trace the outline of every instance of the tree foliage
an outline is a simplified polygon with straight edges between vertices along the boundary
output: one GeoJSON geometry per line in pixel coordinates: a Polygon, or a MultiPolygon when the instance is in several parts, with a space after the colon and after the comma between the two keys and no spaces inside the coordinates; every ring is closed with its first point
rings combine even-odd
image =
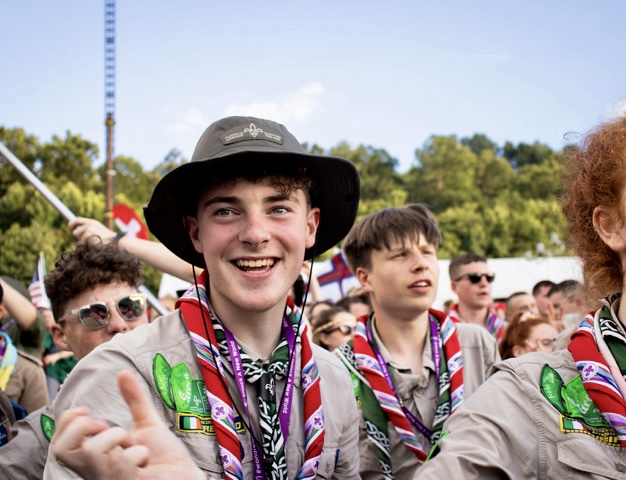
{"type": "MultiPolygon", "coordinates": [[[[464,251],[472,251],[492,258],[522,256],[539,242],[549,246],[554,234],[564,239],[565,229],[558,202],[563,170],[562,152],[553,152],[547,145],[506,142],[502,148],[482,133],[460,139],[455,136],[431,136],[420,148],[416,148],[414,165],[405,173],[398,172],[398,161],[384,149],[368,145],[352,146],[342,141],[327,151],[316,144],[303,146],[311,154],[328,154],[343,157],[354,163],[361,176],[361,200],[358,218],[384,208],[418,201],[428,205],[438,218],[444,236],[439,255],[443,259],[464,251]]],[[[73,246],[73,238],[66,228],[67,221],[4,159],[0,157],[0,274],[13,276],[27,284],[34,273],[39,251],[45,252],[49,269],[61,252],[73,246]]],[[[105,211],[104,186],[105,167],[97,164],[98,150],[95,144],[69,132],[43,142],[21,129],[0,127],[0,139],[74,214],[103,220],[105,211]]],[[[148,172],[136,159],[121,155],[116,158],[116,203],[126,203],[142,217],[142,206],[148,202],[155,186],[162,176],[187,161],[177,149],[172,149],[158,165],[148,172]]],[[[160,271],[145,267],[145,284],[155,292],[160,280],[160,271]]]]}

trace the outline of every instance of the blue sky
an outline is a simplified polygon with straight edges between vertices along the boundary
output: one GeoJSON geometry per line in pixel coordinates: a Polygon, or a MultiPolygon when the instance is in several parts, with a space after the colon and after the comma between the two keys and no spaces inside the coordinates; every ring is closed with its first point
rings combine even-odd
{"type": "MultiPolygon", "coordinates": [[[[184,0],[180,2],[155,0],[116,2],[116,107],[115,154],[133,157],[150,170],[174,147],[189,158],[202,131],[214,120],[230,114],[249,114],[275,119],[285,124],[301,140],[329,148],[341,141],[383,148],[399,161],[402,172],[414,163],[414,152],[433,134],[455,134],[461,137],[482,132],[498,143],[539,141],[560,150],[567,132],[583,133],[607,117],[626,110],[626,3],[615,1],[534,1],[515,2],[477,1],[326,1],[218,2],[184,0]]],[[[45,141],[68,130],[100,145],[102,163],[104,148],[104,2],[78,0],[1,2],[0,6],[2,61],[0,80],[0,126],[21,128],[45,141]]]]}

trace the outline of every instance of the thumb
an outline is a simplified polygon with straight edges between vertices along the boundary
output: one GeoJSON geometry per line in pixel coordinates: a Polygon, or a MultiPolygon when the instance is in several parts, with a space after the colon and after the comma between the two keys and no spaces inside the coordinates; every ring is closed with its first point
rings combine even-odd
{"type": "Polygon", "coordinates": [[[133,421],[134,428],[146,428],[161,425],[161,420],[150,396],[140,384],[136,377],[129,370],[123,370],[118,375],[118,384],[122,395],[129,408],[133,421]]]}

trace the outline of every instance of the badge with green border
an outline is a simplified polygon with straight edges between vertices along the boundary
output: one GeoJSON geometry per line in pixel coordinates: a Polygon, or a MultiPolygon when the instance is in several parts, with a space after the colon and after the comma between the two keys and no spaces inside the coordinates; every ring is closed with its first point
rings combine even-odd
{"type": "Polygon", "coordinates": [[[611,428],[609,424],[600,411],[589,396],[579,374],[566,383],[564,383],[558,372],[546,364],[542,370],[540,384],[541,391],[544,396],[563,416],[583,422],[586,426],[597,428],[611,428]]]}

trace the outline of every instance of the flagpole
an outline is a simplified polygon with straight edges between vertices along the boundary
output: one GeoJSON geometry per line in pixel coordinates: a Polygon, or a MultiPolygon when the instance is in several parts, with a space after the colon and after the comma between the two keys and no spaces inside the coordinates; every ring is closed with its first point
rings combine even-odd
{"type": "MultiPolygon", "coordinates": [[[[73,220],[77,217],[70,209],[66,207],[54,193],[40,180],[0,141],[0,154],[17,169],[20,174],[25,177],[27,181],[33,185],[68,222],[73,220]]],[[[169,311],[150,291],[147,287],[141,284],[140,291],[145,294],[150,305],[155,308],[160,315],[166,315],[169,311]]]]}

